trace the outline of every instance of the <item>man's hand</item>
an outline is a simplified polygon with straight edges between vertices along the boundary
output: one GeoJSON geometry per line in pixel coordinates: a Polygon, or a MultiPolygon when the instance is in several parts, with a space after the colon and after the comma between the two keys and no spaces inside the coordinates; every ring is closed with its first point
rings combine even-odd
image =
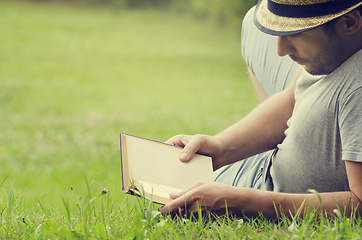
{"type": "Polygon", "coordinates": [[[223,166],[222,162],[221,162],[220,158],[222,151],[222,146],[221,142],[216,137],[205,135],[197,135],[193,136],[187,135],[177,135],[166,141],[166,143],[184,148],[180,155],[179,159],[183,162],[187,162],[191,160],[196,153],[203,154],[212,157],[214,171],[223,166]]]}
{"type": "MultiPolygon", "coordinates": [[[[235,188],[230,186],[219,183],[211,182],[204,182],[198,184],[192,188],[186,191],[178,193],[172,194],[170,196],[173,201],[167,204],[163,207],[160,210],[162,214],[177,214],[180,210],[182,214],[190,215],[190,213],[197,217],[198,209],[199,207],[203,213],[208,212],[206,211],[214,213],[218,215],[226,215],[227,198],[230,197],[235,188]]],[[[228,214],[231,215],[237,213],[232,211],[236,210],[230,206],[230,209],[228,206],[228,214]]],[[[241,201],[238,203],[242,204],[241,201]]]]}

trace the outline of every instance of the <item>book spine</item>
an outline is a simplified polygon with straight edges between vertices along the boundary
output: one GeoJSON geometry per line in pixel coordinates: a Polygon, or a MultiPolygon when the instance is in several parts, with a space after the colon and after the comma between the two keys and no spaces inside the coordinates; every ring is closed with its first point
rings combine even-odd
{"type": "Polygon", "coordinates": [[[124,192],[128,192],[130,187],[129,186],[130,182],[129,175],[128,158],[127,147],[127,143],[126,139],[127,137],[126,135],[121,133],[120,136],[120,153],[121,161],[122,187],[122,191],[124,192]]]}

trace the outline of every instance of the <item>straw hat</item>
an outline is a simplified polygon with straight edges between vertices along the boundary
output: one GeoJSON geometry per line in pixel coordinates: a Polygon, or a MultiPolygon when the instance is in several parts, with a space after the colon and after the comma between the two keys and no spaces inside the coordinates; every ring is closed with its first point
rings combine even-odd
{"type": "Polygon", "coordinates": [[[259,0],[255,11],[254,20],[257,27],[262,31],[268,34],[279,36],[283,36],[290,35],[305,31],[319,26],[343,15],[362,5],[362,0],[259,0]]]}

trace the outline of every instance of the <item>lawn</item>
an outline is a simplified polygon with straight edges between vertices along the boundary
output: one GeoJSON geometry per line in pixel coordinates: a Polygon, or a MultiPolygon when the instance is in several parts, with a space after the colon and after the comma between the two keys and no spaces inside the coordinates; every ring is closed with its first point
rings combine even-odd
{"type": "Polygon", "coordinates": [[[60,196],[69,197],[71,185],[74,192],[84,188],[84,175],[114,192],[120,189],[119,142],[119,133],[124,132],[163,141],[178,133],[194,134],[198,133],[215,134],[247,113],[257,102],[250,83],[245,74],[245,67],[240,52],[239,29],[220,29],[205,21],[196,19],[190,16],[158,11],[123,11],[104,8],[86,8],[65,6],[57,4],[41,4],[1,2],[0,41],[0,156],[2,164],[0,174],[1,178],[8,177],[4,185],[13,185],[23,192],[26,188],[29,199],[40,198],[49,203],[59,203],[60,196]]]}
{"type": "Polygon", "coordinates": [[[279,223],[272,223],[265,220],[230,220],[220,219],[206,222],[164,218],[151,211],[160,207],[122,193],[120,176],[119,133],[123,132],[163,141],[176,134],[216,134],[248,113],[257,103],[257,99],[246,73],[246,66],[240,54],[240,30],[218,26],[204,19],[198,19],[191,15],[158,10],[123,10],[106,7],[84,7],[67,4],[6,1],[2,0],[0,6],[0,182],[2,188],[0,195],[0,238],[35,238],[39,239],[92,238],[180,238],[251,238],[255,237],[302,238],[318,233],[320,238],[351,237],[361,237],[360,221],[342,217],[335,222],[307,219],[301,222],[284,220],[279,223]]]}

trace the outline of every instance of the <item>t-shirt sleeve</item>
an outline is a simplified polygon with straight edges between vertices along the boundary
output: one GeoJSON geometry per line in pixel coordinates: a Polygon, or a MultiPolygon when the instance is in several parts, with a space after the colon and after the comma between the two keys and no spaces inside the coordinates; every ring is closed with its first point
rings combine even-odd
{"type": "Polygon", "coordinates": [[[252,24],[254,24],[253,22],[253,18],[255,7],[252,7],[246,14],[244,18],[242,23],[241,36],[241,52],[244,59],[247,65],[253,73],[255,76],[255,73],[252,62],[252,58],[250,56],[250,51],[251,51],[253,47],[250,42],[251,42],[251,30],[249,29],[253,28],[252,24]]]}
{"type": "Polygon", "coordinates": [[[340,109],[339,120],[340,133],[341,137],[342,149],[342,159],[350,161],[362,162],[362,88],[358,88],[348,95],[344,100],[340,109]]]}
{"type": "Polygon", "coordinates": [[[254,24],[254,16],[255,6],[248,11],[243,20],[241,34],[241,45],[242,55],[248,67],[260,82],[267,93],[270,96],[285,89],[294,79],[294,77],[298,64],[291,60],[288,56],[282,57],[278,56],[277,51],[277,37],[266,34],[260,31],[254,24]]]}

